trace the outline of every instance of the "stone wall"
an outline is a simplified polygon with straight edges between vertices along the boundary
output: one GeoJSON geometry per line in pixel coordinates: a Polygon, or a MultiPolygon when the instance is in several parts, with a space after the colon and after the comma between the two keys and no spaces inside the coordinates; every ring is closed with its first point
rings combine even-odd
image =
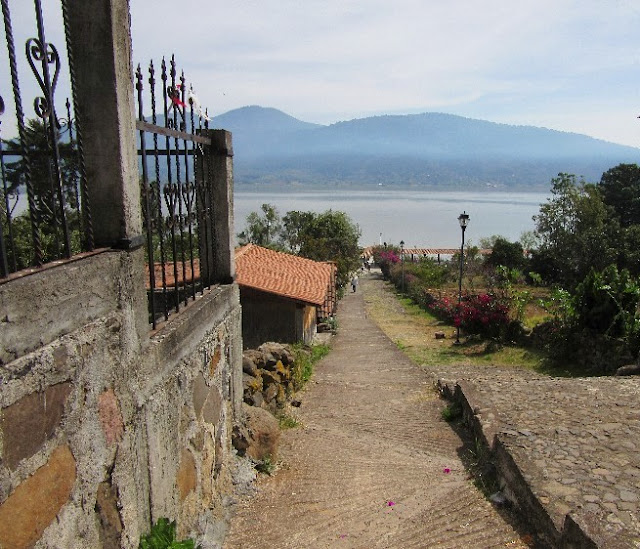
{"type": "Polygon", "coordinates": [[[225,497],[230,493],[235,455],[231,445],[231,433],[242,412],[241,321],[238,287],[234,282],[233,244],[232,135],[220,129],[201,132],[212,141],[203,150],[211,182],[213,233],[210,273],[216,284],[191,301],[153,333],[149,324],[143,246],[145,235],[142,220],[134,112],[129,0],[85,0],[71,4],[67,13],[69,51],[74,61],[73,95],[77,127],[81,129],[95,240],[98,250],[65,261],[14,274],[0,281],[0,542],[2,549],[138,548],[139,539],[161,516],[177,521],[179,538],[194,537],[205,547],[219,547],[224,535],[226,520],[225,497]]]}
{"type": "Polygon", "coordinates": [[[133,252],[108,251],[37,272],[16,280],[0,282],[0,318],[4,319],[0,339],[0,547],[15,549],[30,547],[51,548],[137,548],[140,536],[161,516],[177,520],[179,536],[194,536],[210,547],[221,541],[225,528],[224,496],[232,491],[231,474],[235,457],[230,442],[234,420],[241,412],[242,389],[239,293],[236,284],[220,285],[205,293],[153,335],[148,332],[141,249],[133,252]]]}
{"type": "Polygon", "coordinates": [[[287,401],[301,385],[300,380],[296,378],[294,355],[288,346],[273,342],[262,344],[258,349],[248,349],[243,352],[242,366],[243,372],[243,399],[245,403],[251,406],[261,407],[274,412],[279,408],[283,407],[287,401]]]}

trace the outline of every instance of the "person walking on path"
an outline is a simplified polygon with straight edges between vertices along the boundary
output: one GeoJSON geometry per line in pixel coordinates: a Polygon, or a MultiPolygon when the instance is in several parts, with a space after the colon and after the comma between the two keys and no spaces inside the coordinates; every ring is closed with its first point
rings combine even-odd
{"type": "Polygon", "coordinates": [[[358,277],[356,273],[354,273],[351,280],[352,291],[355,293],[356,292],[359,281],[358,277]]]}
{"type": "Polygon", "coordinates": [[[472,484],[461,460],[462,440],[441,417],[443,405],[428,375],[408,359],[365,313],[364,299],[370,274],[361,279],[361,292],[350,294],[340,301],[338,311],[340,328],[333,340],[331,352],[316,365],[312,379],[299,397],[302,405],[295,413],[300,426],[282,432],[279,454],[273,461],[281,464],[273,476],[259,479],[257,494],[238,505],[223,547],[229,549],[395,548],[400,549],[438,547],[453,549],[485,549],[491,547],[526,548],[517,533],[472,484]]]}

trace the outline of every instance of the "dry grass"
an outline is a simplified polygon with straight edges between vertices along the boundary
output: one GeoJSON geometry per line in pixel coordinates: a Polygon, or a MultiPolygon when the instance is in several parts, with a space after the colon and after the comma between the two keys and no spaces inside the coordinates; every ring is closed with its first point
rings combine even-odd
{"type": "Polygon", "coordinates": [[[517,346],[500,346],[485,342],[463,341],[463,345],[457,346],[453,344],[455,340],[455,328],[440,321],[414,304],[408,299],[397,296],[391,283],[362,284],[367,312],[386,334],[416,363],[427,365],[456,365],[467,366],[477,364],[542,369],[542,356],[517,346]],[[435,333],[441,331],[445,333],[445,339],[436,339],[435,333]]]}

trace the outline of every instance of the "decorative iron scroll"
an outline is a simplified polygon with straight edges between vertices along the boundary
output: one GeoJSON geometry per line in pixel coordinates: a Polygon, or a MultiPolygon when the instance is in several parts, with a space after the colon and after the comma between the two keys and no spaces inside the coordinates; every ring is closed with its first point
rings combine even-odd
{"type": "MultiPolygon", "coordinates": [[[[83,154],[81,148],[81,131],[73,117],[71,103],[66,99],[66,118],[58,118],[56,111],[55,94],[62,68],[62,59],[56,46],[46,40],[41,0],[34,0],[36,36],[27,39],[24,46],[24,54],[31,73],[27,72],[29,78],[34,78],[40,91],[33,100],[33,113],[29,119],[25,115],[20,84],[15,42],[8,0],[1,0],[18,137],[6,140],[0,147],[0,157],[3,199],[0,209],[0,277],[25,268],[41,265],[46,262],[70,257],[76,253],[93,249],[93,235],[83,154]],[[28,208],[19,205],[26,198],[28,208]],[[24,238],[26,226],[31,238],[24,238]]],[[[63,15],[68,52],[73,49],[70,43],[66,5],[67,0],[62,0],[63,15]]],[[[75,83],[69,54],[69,68],[72,76],[71,87],[75,105],[75,83]]]]}
{"type": "Polygon", "coordinates": [[[25,52],[28,62],[44,96],[36,97],[34,101],[34,109],[37,115],[43,119],[48,118],[52,114],[55,121],[57,119],[53,103],[53,99],[57,83],[60,70],[60,59],[57,50],[53,44],[49,43],[42,43],[38,38],[31,38],[27,40],[25,52]],[[54,65],[54,73],[53,80],[50,79],[49,65],[54,65]],[[42,68],[42,74],[39,73],[36,63],[40,64],[42,68]]]}

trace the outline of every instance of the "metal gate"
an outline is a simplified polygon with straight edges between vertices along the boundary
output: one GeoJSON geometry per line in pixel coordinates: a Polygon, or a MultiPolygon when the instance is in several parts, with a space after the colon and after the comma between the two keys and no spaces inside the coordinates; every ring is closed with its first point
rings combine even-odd
{"type": "Polygon", "coordinates": [[[214,251],[214,229],[211,162],[206,158],[212,139],[206,137],[209,119],[207,113],[202,110],[192,88],[187,89],[184,72],[178,78],[174,56],[168,64],[162,59],[158,81],[153,63],[149,64],[146,79],[139,65],[136,72],[136,81],[138,117],[137,121],[142,205],[146,235],[146,252],[150,321],[155,329],[158,320],[166,320],[171,312],[177,312],[212,284],[211,264],[214,251]],[[148,90],[149,112],[145,118],[145,89],[148,90]]]}

